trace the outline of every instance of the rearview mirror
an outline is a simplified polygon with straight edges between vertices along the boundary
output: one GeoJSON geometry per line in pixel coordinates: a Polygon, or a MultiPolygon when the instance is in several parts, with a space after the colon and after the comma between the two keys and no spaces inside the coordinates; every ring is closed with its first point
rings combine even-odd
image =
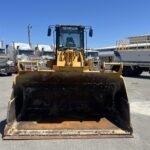
{"type": "Polygon", "coordinates": [[[51,36],[51,28],[49,26],[47,36],[51,36]]]}
{"type": "Polygon", "coordinates": [[[90,26],[89,33],[89,37],[92,37],[93,35],[93,30],[90,26]]]}

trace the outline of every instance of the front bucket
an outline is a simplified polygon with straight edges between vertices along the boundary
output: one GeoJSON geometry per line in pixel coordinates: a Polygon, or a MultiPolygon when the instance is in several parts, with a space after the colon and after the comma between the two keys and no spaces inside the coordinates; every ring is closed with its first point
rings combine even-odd
{"type": "Polygon", "coordinates": [[[7,123],[4,133],[4,139],[40,139],[63,138],[89,138],[112,137],[132,137],[132,129],[130,121],[130,116],[128,100],[125,87],[124,82],[122,77],[113,73],[86,72],[82,73],[76,72],[73,73],[69,72],[66,73],[62,72],[30,72],[16,76],[15,81],[13,86],[13,90],[12,97],[9,103],[7,123]]]}

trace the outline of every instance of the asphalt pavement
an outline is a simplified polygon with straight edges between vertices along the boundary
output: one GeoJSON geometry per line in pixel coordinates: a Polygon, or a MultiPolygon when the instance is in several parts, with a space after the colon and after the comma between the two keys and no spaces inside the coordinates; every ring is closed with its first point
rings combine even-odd
{"type": "Polygon", "coordinates": [[[0,150],[55,150],[59,150],[57,149],[64,150],[150,150],[150,74],[146,73],[142,73],[141,77],[136,78],[126,77],[125,80],[128,96],[130,105],[131,113],[131,120],[134,132],[134,138],[124,138],[118,139],[120,138],[110,139],[69,139],[47,140],[26,140],[6,141],[2,140],[1,136],[3,132],[3,128],[6,122],[7,108],[8,102],[10,98],[11,91],[14,74],[12,77],[0,76],[0,150]]]}

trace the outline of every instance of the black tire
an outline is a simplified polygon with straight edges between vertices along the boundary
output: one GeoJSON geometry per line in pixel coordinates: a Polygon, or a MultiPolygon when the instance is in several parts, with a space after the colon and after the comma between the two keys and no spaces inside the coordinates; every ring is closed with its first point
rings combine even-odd
{"type": "Polygon", "coordinates": [[[126,77],[130,76],[128,77],[133,76],[134,76],[134,71],[133,67],[129,66],[124,66],[123,69],[123,76],[128,76],[126,77]]]}
{"type": "Polygon", "coordinates": [[[144,71],[139,67],[135,67],[134,70],[134,75],[137,76],[142,75],[140,74],[144,71]]]}
{"type": "Polygon", "coordinates": [[[12,76],[12,73],[7,73],[7,76],[12,76]]]}
{"type": "Polygon", "coordinates": [[[112,71],[114,71],[118,72],[120,68],[119,66],[115,66],[115,64],[112,68],[112,71]]]}
{"type": "Polygon", "coordinates": [[[135,75],[135,77],[140,75],[143,71],[140,67],[136,66],[132,67],[134,66],[124,66],[123,71],[123,76],[125,76],[134,77],[135,75]]]}

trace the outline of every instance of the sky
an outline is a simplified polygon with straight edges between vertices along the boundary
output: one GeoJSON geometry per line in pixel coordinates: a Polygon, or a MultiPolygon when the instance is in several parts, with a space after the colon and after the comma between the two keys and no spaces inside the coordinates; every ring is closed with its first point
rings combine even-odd
{"type": "Polygon", "coordinates": [[[13,41],[16,42],[28,42],[27,29],[27,25],[30,24],[32,25],[31,36],[31,42],[34,44],[52,44],[52,37],[47,37],[47,33],[48,25],[63,24],[90,25],[93,27],[94,33],[92,38],[88,37],[88,48],[94,48],[103,47],[115,45],[117,40],[120,40],[128,37],[129,36],[133,36],[146,34],[150,34],[150,0],[73,0],[12,0],[0,0],[0,40],[3,40],[6,45],[13,41]]]}

